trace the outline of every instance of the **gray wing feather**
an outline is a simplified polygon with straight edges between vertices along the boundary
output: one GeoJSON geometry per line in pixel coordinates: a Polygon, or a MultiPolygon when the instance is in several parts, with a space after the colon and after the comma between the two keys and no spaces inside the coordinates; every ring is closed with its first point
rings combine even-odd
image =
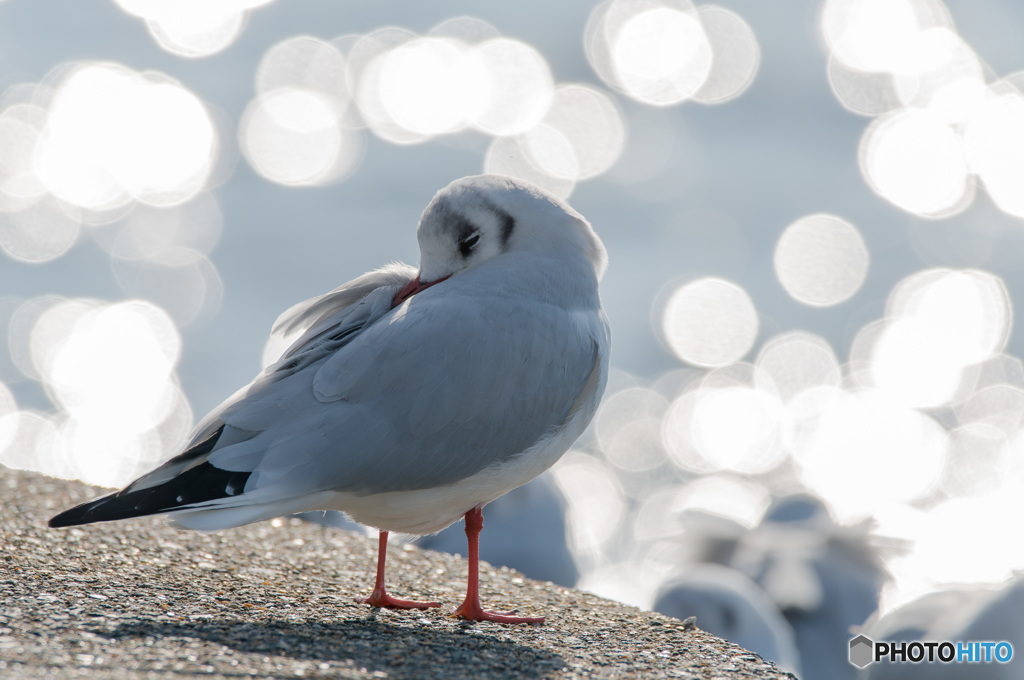
{"type": "Polygon", "coordinates": [[[454,482],[511,459],[563,425],[601,358],[594,327],[600,313],[569,313],[562,309],[504,299],[499,305],[444,294],[440,288],[422,292],[394,311],[363,328],[358,335],[305,369],[263,386],[221,414],[226,424],[255,433],[249,441],[213,451],[209,461],[221,469],[254,471],[245,491],[277,486],[282,495],[329,489],[370,493],[432,487],[454,482]]]}
{"type": "MultiPolygon", "coordinates": [[[[353,338],[362,330],[389,311],[391,297],[416,275],[416,269],[405,264],[395,263],[363,275],[330,292],[295,305],[280,316],[274,326],[272,335],[287,336],[305,328],[277,362],[266,369],[253,382],[239,390],[204,417],[193,430],[186,450],[203,441],[223,427],[214,450],[231,462],[231,467],[219,466],[223,469],[254,470],[266,452],[269,438],[263,436],[266,430],[281,426],[287,414],[286,404],[303,389],[300,369],[316,363],[353,338]]],[[[142,489],[157,486],[209,459],[208,454],[186,460],[173,459],[132,483],[131,488],[142,489]]]]}
{"type": "Polygon", "coordinates": [[[416,275],[417,271],[414,267],[401,263],[391,263],[379,269],[367,273],[342,285],[328,293],[298,303],[280,315],[273,326],[272,335],[286,336],[300,329],[321,330],[323,325],[335,325],[340,314],[378,288],[391,286],[400,289],[416,275]]]}

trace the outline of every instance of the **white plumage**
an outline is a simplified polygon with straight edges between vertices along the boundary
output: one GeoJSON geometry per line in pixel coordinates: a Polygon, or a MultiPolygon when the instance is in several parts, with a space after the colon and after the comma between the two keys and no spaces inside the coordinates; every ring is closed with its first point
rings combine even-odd
{"type": "Polygon", "coordinates": [[[421,254],[420,270],[396,263],[368,273],[324,295],[293,306],[278,319],[273,332],[284,336],[302,332],[280,359],[205,417],[197,426],[185,451],[118,493],[68,511],[51,520],[52,527],[166,512],[183,527],[212,530],[302,511],[336,509],[385,532],[432,533],[543,472],[567,450],[591,420],[605,386],[610,342],[608,324],[598,298],[598,283],[606,265],[605,249],[585,219],[564,203],[519,180],[495,175],[459,179],[438,193],[422,215],[417,232],[421,254]]]}

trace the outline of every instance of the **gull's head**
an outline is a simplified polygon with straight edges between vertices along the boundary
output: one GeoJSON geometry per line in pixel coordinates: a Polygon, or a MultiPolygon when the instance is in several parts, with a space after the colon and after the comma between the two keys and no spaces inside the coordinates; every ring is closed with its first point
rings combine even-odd
{"type": "Polygon", "coordinates": [[[417,232],[421,257],[419,280],[425,285],[437,282],[507,253],[516,252],[533,252],[553,257],[584,259],[590,264],[597,279],[603,275],[607,259],[604,247],[587,221],[567,204],[526,181],[499,175],[479,175],[456,180],[437,193],[422,215],[417,232]]]}

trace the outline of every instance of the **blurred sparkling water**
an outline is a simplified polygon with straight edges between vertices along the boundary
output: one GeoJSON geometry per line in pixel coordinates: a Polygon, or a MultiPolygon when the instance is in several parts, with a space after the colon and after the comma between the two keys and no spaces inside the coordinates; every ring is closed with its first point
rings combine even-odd
{"type": "Polygon", "coordinates": [[[795,492],[814,493],[840,525],[870,521],[875,536],[903,546],[884,555],[891,578],[881,597],[884,611],[949,583],[999,583],[1024,566],[1022,544],[1002,539],[1024,530],[1024,340],[1012,332],[1024,282],[1024,82],[1023,7],[992,0],[801,0],[790,2],[655,0],[468,5],[450,0],[401,7],[255,1],[84,0],[71,5],[7,0],[0,11],[0,325],[8,341],[0,359],[0,463],[116,486],[178,450],[193,420],[247,381],[280,348],[264,346],[267,331],[279,311],[392,259],[416,262],[415,221],[435,190],[462,175],[493,171],[523,177],[568,200],[592,221],[611,254],[602,294],[614,329],[613,377],[595,424],[552,474],[564,498],[568,540],[583,586],[643,606],[692,558],[686,519],[696,511],[751,529],[776,497],[795,492]]]}

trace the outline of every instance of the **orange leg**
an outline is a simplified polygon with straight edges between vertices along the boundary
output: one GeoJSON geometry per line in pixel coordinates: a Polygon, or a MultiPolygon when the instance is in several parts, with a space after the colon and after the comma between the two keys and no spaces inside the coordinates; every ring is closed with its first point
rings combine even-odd
{"type": "Polygon", "coordinates": [[[456,616],[472,621],[490,621],[509,624],[524,623],[544,623],[544,617],[527,617],[513,616],[514,612],[495,612],[482,609],[479,600],[479,544],[479,535],[483,526],[482,508],[476,507],[465,514],[465,523],[468,545],[468,554],[469,566],[466,598],[462,604],[451,613],[456,616]]]}
{"type": "Polygon", "coordinates": [[[374,590],[369,597],[361,597],[355,598],[355,602],[368,604],[373,607],[382,607],[402,609],[424,609],[441,606],[439,602],[425,602],[406,600],[393,597],[388,594],[385,587],[385,567],[388,535],[387,531],[380,531],[379,538],[378,563],[374,590]]]}

